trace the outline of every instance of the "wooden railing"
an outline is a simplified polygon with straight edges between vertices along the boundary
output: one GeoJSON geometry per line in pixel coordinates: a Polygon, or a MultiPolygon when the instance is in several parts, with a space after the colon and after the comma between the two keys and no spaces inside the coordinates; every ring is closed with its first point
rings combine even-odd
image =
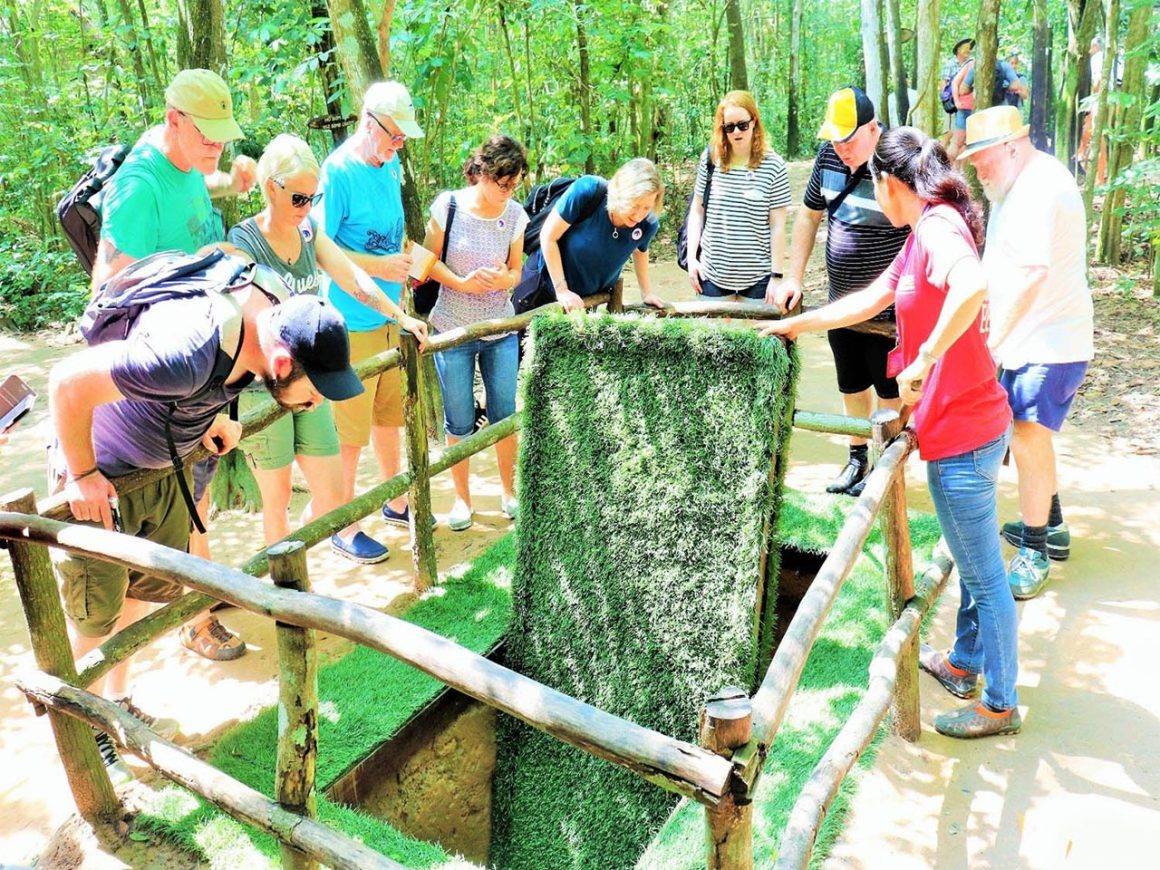
{"type": "MultiPolygon", "coordinates": [[[[819,764],[797,804],[784,834],[778,867],[806,866],[822,819],[841,781],[893,705],[895,729],[908,740],[918,739],[917,626],[944,584],[951,565],[944,557],[926,576],[918,597],[914,593],[903,468],[915,443],[894,412],[879,412],[872,421],[795,410],[792,423],[804,430],[873,437],[876,467],[791,623],[754,698],[738,688],[725,688],[709,699],[702,715],[699,747],[644,728],[551,689],[431,632],[362,605],[312,594],[306,573],[305,550],[406,491],[410,496],[416,589],[426,589],[437,580],[430,508],[430,478],[519,430],[520,414],[485,428],[430,459],[422,403],[422,355],[521,328],[555,304],[516,317],[487,321],[433,337],[423,349],[406,334],[400,347],[365,361],[357,368],[363,378],[400,366],[404,368],[408,469],[256,554],[237,570],[117,533],[61,521],[72,518],[60,497],[36,504],[28,490],[0,500],[0,537],[8,540],[38,669],[20,675],[16,683],[41,711],[47,710],[71,789],[82,815],[111,816],[117,802],[86,723],[109,733],[120,746],[233,816],[272,834],[283,844],[283,866],[395,867],[399,865],[314,821],[317,718],[315,630],[322,630],[380,650],[497,709],[706,807],[710,868],[752,867],[751,798],[766,757],[821,627],[876,520],[881,520],[886,546],[886,599],[894,621],[871,665],[869,693],[819,764]],[[133,717],[83,688],[159,636],[220,599],[277,621],[281,701],[275,801],[270,801],[153,733],[133,717]],[[47,553],[48,546],[146,571],[194,590],[113,636],[75,663],[47,553]],[[275,586],[256,580],[268,571],[275,586]]],[[[772,306],[682,302],[662,310],[640,309],[660,316],[777,317],[772,306]]],[[[243,418],[247,436],[285,413],[271,401],[243,418]]],[[[140,471],[112,481],[119,492],[128,492],[172,471],[140,471]]],[[[612,294],[587,301],[623,311],[620,286],[612,294]]]]}

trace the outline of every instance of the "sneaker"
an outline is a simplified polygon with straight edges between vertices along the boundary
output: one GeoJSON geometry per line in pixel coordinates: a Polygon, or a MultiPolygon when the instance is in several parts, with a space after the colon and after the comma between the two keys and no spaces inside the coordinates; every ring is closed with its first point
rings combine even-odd
{"type": "Polygon", "coordinates": [[[947,736],[962,739],[968,739],[999,735],[1019,733],[1021,726],[1021,719],[1017,706],[1002,712],[994,712],[981,702],[934,716],[934,726],[936,731],[947,736]]]}
{"type": "Polygon", "coordinates": [[[845,493],[852,487],[864,479],[869,471],[869,462],[851,456],[847,464],[835,479],[827,486],[826,492],[836,494],[845,493]]]}
{"type": "MultiPolygon", "coordinates": [[[[1058,525],[1047,527],[1047,554],[1050,559],[1056,561],[1065,561],[1069,558],[1071,542],[1069,528],[1066,521],[1058,525]]],[[[1002,535],[1006,541],[1016,547],[1022,547],[1024,523],[1019,521],[1005,523],[1002,528],[1002,535]]]]}
{"type": "Polygon", "coordinates": [[[1035,598],[1047,584],[1049,572],[1049,561],[1039,552],[1022,546],[1011,560],[1008,567],[1008,581],[1015,599],[1024,600],[1035,598]]]}
{"type": "Polygon", "coordinates": [[[448,516],[448,527],[453,531],[463,531],[469,529],[473,523],[473,510],[461,499],[457,498],[448,516]]]}
{"type": "Polygon", "coordinates": [[[171,718],[153,717],[134,704],[130,697],[125,697],[113,702],[122,709],[145,724],[160,737],[166,740],[171,740],[178,734],[180,726],[176,720],[171,718]]]}
{"type": "Polygon", "coordinates": [[[501,510],[504,516],[514,521],[517,517],[519,512],[519,500],[515,497],[501,496],[501,510]]]}
{"type": "Polygon", "coordinates": [[[937,650],[926,644],[920,644],[919,659],[919,667],[932,676],[950,693],[959,698],[968,699],[974,697],[978,692],[978,675],[955,667],[949,662],[949,653],[937,650]]]}
{"type": "Polygon", "coordinates": [[[389,554],[389,549],[360,530],[349,541],[345,541],[337,534],[332,536],[330,540],[332,550],[342,556],[360,564],[373,564],[385,560],[389,554]]]}
{"type": "Polygon", "coordinates": [[[94,734],[98,751],[107,772],[114,787],[123,786],[135,780],[134,775],[121,756],[116,746],[108,734],[94,729],[94,734]]]}
{"type": "Polygon", "coordinates": [[[867,477],[864,477],[854,484],[842,494],[855,498],[860,497],[865,487],[867,477]]]}
{"type": "Polygon", "coordinates": [[[180,631],[181,644],[188,649],[212,661],[229,661],[237,659],[246,653],[246,643],[222,625],[215,616],[207,621],[193,625],[183,626],[180,631]]]}
{"type": "Polygon", "coordinates": [[[400,512],[393,510],[388,503],[384,503],[382,510],[382,516],[384,521],[388,523],[405,527],[409,527],[410,519],[409,504],[400,512]]]}

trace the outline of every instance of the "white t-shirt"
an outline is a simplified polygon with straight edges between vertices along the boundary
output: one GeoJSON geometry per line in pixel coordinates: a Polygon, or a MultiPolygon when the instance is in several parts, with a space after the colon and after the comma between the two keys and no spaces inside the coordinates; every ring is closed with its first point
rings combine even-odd
{"type": "Polygon", "coordinates": [[[1044,153],[1036,152],[1020,173],[1004,199],[993,206],[987,228],[985,252],[982,261],[987,274],[992,323],[1002,323],[1011,301],[1012,267],[1046,267],[1047,274],[1030,307],[994,352],[999,362],[1005,369],[1017,369],[1029,363],[1064,363],[1090,360],[1094,356],[1092,295],[1086,279],[1086,224],[1082,196],[1073,178],[1059,161],[1044,153]]]}

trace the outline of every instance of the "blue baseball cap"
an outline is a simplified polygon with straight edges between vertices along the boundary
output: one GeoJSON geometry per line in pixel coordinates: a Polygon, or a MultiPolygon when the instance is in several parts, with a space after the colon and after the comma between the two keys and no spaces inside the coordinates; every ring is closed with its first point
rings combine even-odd
{"type": "Polygon", "coordinates": [[[364,387],[351,365],[349,336],[344,319],[335,307],[314,294],[300,294],[290,298],[276,307],[273,313],[275,331],[280,340],[286,345],[293,359],[301,365],[312,384],[325,397],[333,401],[342,401],[363,394],[364,387]]]}

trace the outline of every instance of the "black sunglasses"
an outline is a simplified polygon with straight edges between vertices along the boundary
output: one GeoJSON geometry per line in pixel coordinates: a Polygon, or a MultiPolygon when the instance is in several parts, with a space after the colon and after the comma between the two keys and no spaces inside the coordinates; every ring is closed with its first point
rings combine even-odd
{"type": "Polygon", "coordinates": [[[734,131],[747,132],[753,122],[752,119],[746,121],[726,123],[722,125],[722,130],[727,135],[731,135],[734,131]]]}
{"type": "MultiPolygon", "coordinates": [[[[301,208],[308,205],[312,206],[317,205],[319,201],[323,198],[323,193],[319,192],[313,195],[309,195],[293,192],[290,195],[291,205],[295,208],[301,208]]],[[[285,184],[280,180],[276,178],[270,179],[282,189],[285,190],[285,184]]]]}
{"type": "Polygon", "coordinates": [[[379,119],[374,113],[367,111],[366,113],[392,141],[396,141],[403,142],[406,138],[406,134],[401,132],[395,133],[389,130],[379,119]]]}

